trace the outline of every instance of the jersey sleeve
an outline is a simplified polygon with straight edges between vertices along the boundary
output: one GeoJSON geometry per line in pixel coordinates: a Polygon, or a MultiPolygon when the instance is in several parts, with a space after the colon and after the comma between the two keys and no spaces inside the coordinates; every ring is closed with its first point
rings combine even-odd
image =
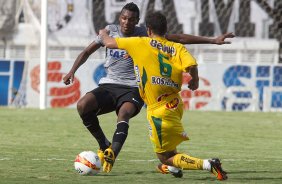
{"type": "Polygon", "coordinates": [[[94,38],[94,42],[101,45],[102,46],[104,46],[102,42],[102,40],[100,36],[101,35],[97,35],[95,39],[94,38]]]}
{"type": "MultiPolygon", "coordinates": [[[[95,39],[94,38],[94,42],[101,45],[102,47],[103,45],[104,47],[103,42],[101,38],[100,35],[97,35],[95,39]]],[[[111,27],[113,27],[111,25],[107,25],[104,29],[111,31],[111,27]]]]}
{"type": "Polygon", "coordinates": [[[196,66],[198,65],[196,60],[183,45],[182,48],[180,50],[180,58],[182,70],[185,72],[187,72],[187,68],[191,66],[196,66]]]}
{"type": "Polygon", "coordinates": [[[126,50],[129,54],[130,56],[134,51],[135,49],[136,51],[136,45],[138,45],[139,39],[139,37],[129,37],[125,38],[115,38],[118,48],[121,49],[126,50]]]}
{"type": "MultiPolygon", "coordinates": [[[[107,25],[104,29],[108,30],[109,32],[109,36],[114,36],[112,35],[116,32],[118,32],[118,26],[114,24],[110,24],[112,25],[107,25]]],[[[104,46],[103,43],[102,39],[100,35],[97,35],[95,39],[94,38],[94,42],[101,45],[102,46],[104,46]]]]}

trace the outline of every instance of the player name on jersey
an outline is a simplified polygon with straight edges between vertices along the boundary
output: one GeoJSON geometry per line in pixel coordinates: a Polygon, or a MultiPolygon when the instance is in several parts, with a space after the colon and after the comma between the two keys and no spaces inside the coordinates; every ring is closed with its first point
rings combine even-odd
{"type": "Polygon", "coordinates": [[[156,40],[152,39],[154,40],[151,40],[150,44],[151,46],[156,48],[166,53],[173,55],[175,54],[175,48],[173,47],[164,45],[156,40]]]}
{"type": "Polygon", "coordinates": [[[175,83],[174,81],[169,78],[160,77],[156,76],[152,76],[152,84],[163,85],[172,87],[179,88],[179,84],[175,83]]]}

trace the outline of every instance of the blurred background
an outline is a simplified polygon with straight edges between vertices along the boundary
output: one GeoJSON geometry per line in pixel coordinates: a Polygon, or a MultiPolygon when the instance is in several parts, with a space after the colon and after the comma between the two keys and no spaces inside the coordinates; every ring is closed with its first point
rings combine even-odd
{"type": "MultiPolygon", "coordinates": [[[[195,56],[199,63],[200,87],[196,92],[189,91],[187,87],[188,76],[184,75],[181,95],[185,104],[185,108],[195,110],[230,111],[282,111],[282,0],[82,0],[48,0],[48,21],[47,58],[48,62],[47,69],[47,108],[64,107],[74,108],[79,98],[87,92],[96,87],[99,80],[105,73],[103,66],[105,54],[104,47],[94,53],[89,59],[76,73],[75,82],[69,86],[65,86],[62,81],[62,77],[68,72],[77,56],[97,35],[98,30],[109,24],[118,23],[118,18],[121,8],[127,3],[132,1],[140,7],[140,25],[144,24],[146,14],[156,10],[161,11],[167,16],[169,33],[181,33],[213,37],[232,31],[236,36],[230,45],[211,45],[207,44],[195,45],[186,45],[187,49],[195,56]]],[[[17,107],[39,107],[40,61],[40,38],[41,0],[0,0],[0,106],[17,107]]]]}

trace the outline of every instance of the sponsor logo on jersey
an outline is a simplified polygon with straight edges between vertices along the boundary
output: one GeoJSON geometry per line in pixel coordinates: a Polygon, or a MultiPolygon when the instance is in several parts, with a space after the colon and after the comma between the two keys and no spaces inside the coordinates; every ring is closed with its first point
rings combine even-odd
{"type": "Polygon", "coordinates": [[[117,59],[122,58],[127,58],[128,56],[127,52],[123,50],[113,49],[109,49],[109,55],[112,57],[117,59]]]}
{"type": "MultiPolygon", "coordinates": [[[[178,106],[180,102],[181,101],[177,98],[175,98],[170,101],[171,102],[166,103],[166,108],[169,109],[176,109],[178,106]]],[[[172,94],[163,94],[161,95],[157,98],[158,103],[159,102],[164,99],[170,95],[172,94]]]]}
{"type": "Polygon", "coordinates": [[[132,100],[138,103],[140,102],[134,98],[132,98],[132,100]]]}
{"type": "Polygon", "coordinates": [[[156,40],[151,40],[150,45],[153,47],[157,48],[157,49],[169,54],[174,55],[175,55],[175,48],[173,47],[164,45],[156,40]]]}
{"type": "Polygon", "coordinates": [[[160,77],[156,76],[152,76],[151,81],[152,79],[152,84],[158,85],[171,86],[169,87],[179,88],[179,84],[177,83],[176,83],[170,79],[168,78],[160,77]]]}
{"type": "Polygon", "coordinates": [[[136,64],[134,67],[136,79],[138,83],[142,80],[140,80],[140,75],[139,68],[136,64]]]}
{"type": "Polygon", "coordinates": [[[169,109],[176,109],[178,107],[180,100],[178,98],[174,98],[174,99],[170,101],[170,102],[166,104],[166,108],[169,109]]]}

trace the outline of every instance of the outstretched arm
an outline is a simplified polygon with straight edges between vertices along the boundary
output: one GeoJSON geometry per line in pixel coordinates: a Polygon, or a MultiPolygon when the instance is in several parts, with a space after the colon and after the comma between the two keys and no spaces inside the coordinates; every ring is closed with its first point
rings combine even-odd
{"type": "Polygon", "coordinates": [[[224,44],[228,44],[232,43],[229,41],[225,41],[226,38],[232,38],[236,36],[232,33],[230,32],[221,35],[215,38],[206,37],[189,35],[185,34],[170,34],[166,35],[166,37],[168,40],[184,44],[215,44],[220,45],[224,44]]]}
{"type": "Polygon", "coordinates": [[[91,54],[95,52],[95,51],[101,47],[102,46],[94,41],[82,51],[76,59],[71,69],[66,76],[64,76],[63,80],[66,85],[70,85],[68,84],[73,83],[74,77],[74,75],[77,69],[83,64],[84,64],[91,54]]]}
{"type": "Polygon", "coordinates": [[[103,29],[99,31],[99,35],[103,43],[107,48],[116,49],[118,48],[118,46],[115,39],[109,36],[108,31],[109,30],[103,29]]]}
{"type": "Polygon", "coordinates": [[[188,83],[188,88],[192,90],[192,91],[197,90],[199,86],[199,82],[198,69],[196,65],[192,66],[191,65],[188,69],[188,72],[192,78],[188,83]]]}

